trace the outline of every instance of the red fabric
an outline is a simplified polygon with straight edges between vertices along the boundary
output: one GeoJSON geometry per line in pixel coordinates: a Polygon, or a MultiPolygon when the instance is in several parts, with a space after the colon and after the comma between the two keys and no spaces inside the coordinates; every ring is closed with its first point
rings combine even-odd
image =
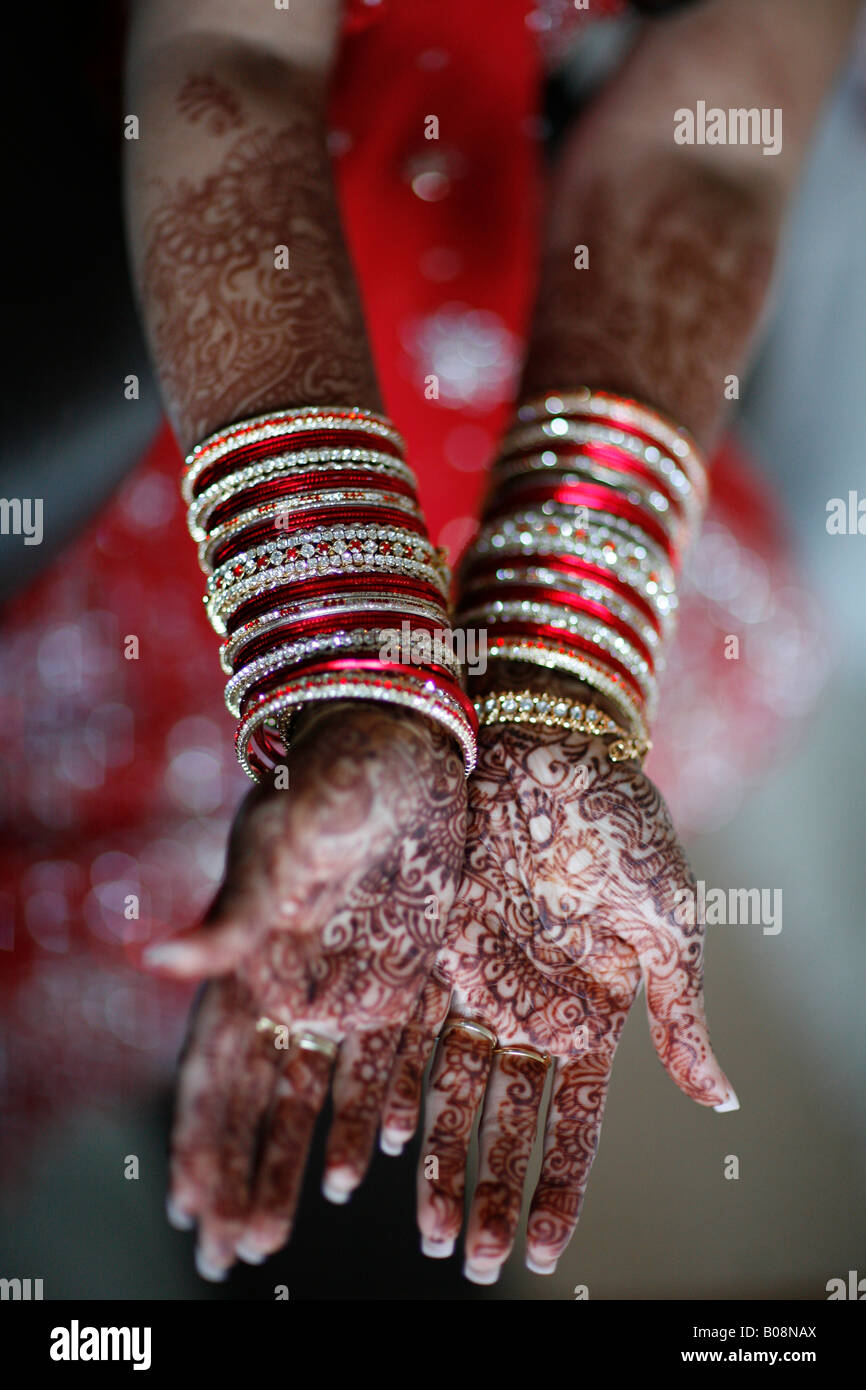
{"type": "Polygon", "coordinates": [[[450,304],[471,312],[491,313],[516,342],[524,337],[533,295],[541,195],[539,146],[534,125],[541,82],[541,60],[524,21],[534,6],[497,0],[412,0],[411,4],[390,4],[380,20],[346,43],[334,86],[331,126],[351,139],[350,147],[334,159],[347,236],[362,288],[367,320],[388,413],[406,438],[433,538],[451,523],[446,539],[464,537],[478,504],[485,468],[503,420],[509,379],[496,403],[458,412],[440,399],[426,399],[406,346],[414,324],[450,304]],[[411,177],[435,179],[437,167],[445,170],[437,201],[425,201],[413,191],[411,177]],[[438,119],[438,140],[425,140],[425,121],[438,119]],[[443,281],[429,278],[431,268],[455,272],[443,281]]]}

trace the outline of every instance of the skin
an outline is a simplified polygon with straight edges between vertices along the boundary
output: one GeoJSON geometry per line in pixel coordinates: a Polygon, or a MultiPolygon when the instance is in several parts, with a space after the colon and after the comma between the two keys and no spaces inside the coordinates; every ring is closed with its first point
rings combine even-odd
{"type": "MultiPolygon", "coordinates": [[[[445,735],[414,714],[356,704],[306,716],[290,757],[290,792],[267,787],[251,793],[238,812],[221,892],[199,932],[149,953],[149,964],[174,978],[207,979],[181,1063],[172,1146],[170,1217],[178,1226],[198,1225],[197,1267],[206,1278],[220,1279],[238,1255],[257,1262],[288,1238],[314,1120],[332,1086],[335,1115],[328,1146],[323,1190],[334,1200],[344,1201],[366,1170],[393,1052],[435,956],[458,875],[465,831],[466,789],[459,755],[445,735]],[[293,1029],[307,1028],[343,1044],[334,1070],[320,1054],[287,1049],[255,1028],[262,1014],[293,1029]],[[424,915],[432,897],[441,916],[424,915]]],[[[129,48],[128,109],[139,116],[142,138],[127,145],[126,180],[130,252],[142,313],[166,406],[182,451],[225,423],[273,408],[342,403],[382,410],[353,272],[342,235],[326,143],[326,100],[339,14],[332,0],[293,0],[290,22],[272,7],[196,0],[180,7],[163,0],[142,0],[135,10],[129,48]],[[289,247],[289,270],[275,269],[274,252],[289,247]]]]}
{"type": "MultiPolygon", "coordinates": [[[[701,998],[701,932],[673,920],[674,893],[692,880],[660,796],[634,764],[610,765],[600,742],[552,731],[496,730],[482,736],[462,878],[465,795],[456,749],[419,720],[360,708],[313,717],[292,753],[291,792],[255,791],[239,813],[222,892],[198,935],[163,951],[159,967],[180,978],[208,978],[181,1070],[173,1145],[171,1216],[180,1224],[199,1223],[199,1270],[218,1279],[237,1255],[257,1261],[288,1236],[312,1127],[332,1078],[320,1055],[279,1049],[254,1027],[260,1013],[341,1040],[325,1181],[330,1195],[343,1197],[362,1178],[380,1120],[383,1147],[396,1152],[416,1125],[424,1063],[449,1008],[492,1026],[501,1045],[527,1044],[555,1058],[543,1169],[530,1216],[527,1253],[534,1269],[551,1272],[574,1227],[594,1154],[613,1053],[641,977],[646,983],[653,1043],[672,1078],[699,1103],[731,1106],[733,1095],[709,1048],[701,998]],[[430,897],[439,905],[435,922],[423,915],[430,897]]],[[[648,29],[629,63],[565,143],[551,189],[538,299],[522,387],[523,396],[584,383],[634,394],[668,411],[709,448],[721,427],[724,376],[742,368],[763,307],[781,221],[819,106],[851,28],[853,0],[822,7],[819,25],[807,0],[716,0],[648,29]],[[671,112],[700,98],[717,105],[785,106],[785,151],[773,161],[750,149],[675,149],[671,112]],[[573,270],[574,245],[590,246],[590,271],[573,270]]],[[[143,138],[127,145],[130,247],[143,313],[168,409],[183,450],[224,423],[274,407],[342,402],[381,408],[359,303],[343,241],[325,146],[325,101],[339,13],[336,4],[293,0],[292,25],[256,3],[151,0],[138,6],[130,52],[129,108],[140,115],[143,138]],[[289,246],[292,270],[274,269],[274,246],[289,246]]],[[[482,1105],[480,1172],[466,1235],[469,1277],[489,1282],[510,1250],[548,1071],[531,1057],[494,1053],[490,1043],[452,1027],[436,1053],[421,1152],[439,1160],[439,1177],[419,1177],[419,1221],[429,1254],[446,1254],[459,1230],[471,1119],[482,1105]]]]}
{"type": "Polygon", "coordinates": [[[763,313],[784,218],[797,184],[821,108],[849,44],[858,6],[855,0],[837,0],[817,8],[810,0],[707,0],[646,26],[628,59],[565,138],[550,177],[540,281],[521,385],[522,397],[581,384],[636,396],[686,426],[707,451],[717,442],[727,408],[724,379],[745,369],[763,313]],[[768,158],[759,145],[675,145],[673,112],[700,101],[713,108],[782,108],[782,149],[768,158]],[[575,269],[574,247],[588,247],[589,267],[575,269]]]}
{"type": "MultiPolygon", "coordinates": [[[[471,781],[466,859],[437,970],[453,987],[450,1013],[432,1065],[418,1168],[418,1220],[427,1254],[450,1255],[462,1226],[469,1140],[480,1109],[479,1174],[469,1213],[465,1245],[466,1275],[479,1283],[493,1283],[513,1244],[521,1208],[525,1173],[540,1119],[545,1141],[543,1169],[533,1197],[527,1239],[527,1263],[538,1273],[552,1273],[576,1225],[597,1145],[615,1049],[642,979],[645,985],[651,1036],[660,1060],[676,1084],[698,1104],[736,1109],[736,1097],[710,1047],[703,1004],[703,930],[680,906],[695,883],[662,797],[634,760],[611,764],[605,740],[559,730],[508,726],[481,731],[478,768],[471,781]],[[551,1058],[552,1090],[546,1117],[542,1104],[548,1066],[536,1058],[497,1052],[489,1040],[453,1025],[465,1017],[482,1023],[496,1034],[499,1047],[524,1046],[551,1058]]],[[[575,694],[574,683],[520,672],[528,687],[575,694]]],[[[413,1039],[414,1058],[428,1060],[438,1029],[431,1028],[425,1050],[413,1039]]],[[[405,1143],[419,1096],[414,1110],[404,1095],[405,1143]]],[[[402,1046],[394,1076],[401,1076],[402,1046]]]]}
{"type": "MultiPolygon", "coordinates": [[[[781,227],[824,96],[849,39],[856,6],[845,0],[817,11],[804,0],[716,0],[647,27],[629,60],[565,140],[551,180],[540,281],[519,400],[584,384],[635,396],[669,413],[710,450],[724,422],[726,376],[744,370],[764,307],[781,227]],[[672,137],[672,112],[702,99],[711,107],[783,107],[783,152],[769,159],[753,146],[676,147],[672,137]],[[574,269],[574,247],[589,247],[589,268],[574,269]]],[[[501,1045],[528,1044],[552,1056],[551,1100],[544,1123],[544,1162],[530,1209],[525,1260],[538,1273],[552,1273],[576,1225],[598,1139],[614,1052],[641,978],[646,986],[651,1035],[661,1062],[680,1088],[699,1103],[735,1109],[737,1100],[710,1048],[703,1008],[701,928],[676,922],[676,892],[691,889],[693,878],[660,794],[634,763],[609,764],[602,740],[516,727],[481,732],[478,767],[472,783],[466,865],[452,915],[458,934],[440,955],[439,967],[453,984],[452,1018],[468,1014],[494,1031],[501,1045]]],[[[467,1220],[465,1272],[475,1282],[493,1283],[514,1242],[528,1157],[541,1109],[540,1063],[498,1052],[477,1035],[449,1031],[433,1061],[418,1171],[418,1220],[427,1253],[449,1255],[462,1225],[468,1136],[480,1108],[479,1177],[467,1220]],[[424,1172],[429,1157],[440,1158],[438,1179],[424,1172]]],[[[498,664],[477,691],[528,687],[588,699],[615,714],[595,693],[566,677],[498,664]]]]}
{"type": "Polygon", "coordinates": [[[466,788],[461,759],[451,740],[434,726],[365,705],[330,709],[311,720],[290,749],[289,791],[262,786],[248,795],[233,830],[223,886],[199,930],[150,952],[150,965],[180,978],[210,977],[193,1017],[180,1072],[172,1146],[170,1217],[182,1228],[198,1223],[198,1266],[204,1277],[220,1279],[238,1256],[255,1263],[282,1246],[289,1236],[315,1120],[331,1085],[334,1116],[327,1144],[323,1189],[329,1199],[343,1203],[362,1179],[370,1160],[394,1053],[434,963],[459,877],[466,831],[466,788]],[[309,1029],[342,1045],[333,1072],[329,1058],[290,1045],[290,1030],[309,1029]],[[285,1027],[263,1034],[255,1029],[262,1015],[285,1027]]]}

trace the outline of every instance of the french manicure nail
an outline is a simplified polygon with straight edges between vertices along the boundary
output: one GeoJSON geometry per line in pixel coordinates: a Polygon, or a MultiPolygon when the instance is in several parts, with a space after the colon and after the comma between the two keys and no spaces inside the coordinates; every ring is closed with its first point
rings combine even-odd
{"type": "Polygon", "coordinates": [[[421,1249],[423,1254],[434,1259],[448,1258],[453,1254],[455,1247],[455,1239],[445,1239],[439,1240],[424,1236],[421,1242],[421,1249]]]}
{"type": "Polygon", "coordinates": [[[556,1269],[558,1261],[554,1259],[550,1261],[541,1261],[527,1255],[525,1261],[526,1266],[530,1271],[540,1275],[550,1275],[554,1273],[556,1269]]]}
{"type": "Polygon", "coordinates": [[[464,1263],[463,1272],[465,1279],[478,1285],[491,1285],[497,1282],[501,1266],[489,1267],[474,1265],[468,1260],[464,1263]]]}
{"type": "Polygon", "coordinates": [[[175,1229],[181,1231],[187,1231],[193,1228],[196,1220],[185,1212],[170,1195],[166,1200],[166,1214],[169,1224],[175,1229]]]}
{"type": "Polygon", "coordinates": [[[740,1106],[739,1101],[735,1093],[732,1090],[725,1101],[713,1107],[716,1113],[725,1113],[739,1110],[740,1106]]]}
{"type": "Polygon", "coordinates": [[[348,1202],[354,1188],[345,1186],[340,1182],[326,1176],[322,1183],[321,1191],[324,1197],[333,1204],[342,1205],[348,1202]]]}
{"type": "Polygon", "coordinates": [[[178,943],[162,943],[148,948],[142,953],[142,960],[148,965],[156,967],[171,966],[182,960],[186,952],[186,948],[178,943]]]}
{"type": "Polygon", "coordinates": [[[254,1246],[247,1245],[242,1242],[237,1244],[235,1248],[238,1258],[248,1264],[255,1265],[259,1265],[265,1262],[267,1255],[254,1246]]]}
{"type": "Polygon", "coordinates": [[[382,1131],[380,1134],[379,1143],[380,1150],[387,1155],[392,1156],[399,1156],[403,1151],[405,1147],[405,1140],[397,1136],[395,1132],[382,1131]]]}
{"type": "Polygon", "coordinates": [[[202,1278],[210,1282],[224,1282],[227,1277],[227,1270],[213,1264],[205,1257],[200,1248],[196,1248],[195,1263],[197,1271],[202,1278]]]}

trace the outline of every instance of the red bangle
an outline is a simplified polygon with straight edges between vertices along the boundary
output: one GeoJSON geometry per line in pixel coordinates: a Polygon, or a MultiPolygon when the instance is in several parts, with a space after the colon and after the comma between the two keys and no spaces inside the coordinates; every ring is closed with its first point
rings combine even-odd
{"type": "Polygon", "coordinates": [[[330,597],[359,590],[369,592],[410,595],[442,608],[442,596],[436,588],[425,581],[394,575],[379,574],[343,575],[338,574],[277,587],[247,600],[226,620],[226,633],[230,637],[247,622],[272,608],[284,605],[289,611],[293,603],[306,598],[330,597]]]}
{"type": "MultiPolygon", "coordinates": [[[[277,530],[287,538],[299,532],[318,526],[338,526],[356,524],[368,524],[405,530],[428,540],[427,528],[424,523],[408,514],[388,508],[358,507],[327,511],[320,509],[285,514],[287,525],[275,528],[273,517],[266,521],[252,523],[218,545],[210,559],[210,568],[215,571],[223,564],[254,546],[273,540],[277,530]]],[[[289,549],[287,556],[293,558],[289,549]]]]}
{"type": "MultiPolygon", "coordinates": [[[[562,458],[562,470],[568,470],[568,460],[586,457],[623,475],[630,475],[646,483],[663,496],[680,519],[684,516],[683,505],[663,479],[646,465],[615,445],[589,441],[580,444],[564,441],[560,444],[552,441],[544,446],[544,451],[555,453],[558,461],[562,458]]],[[[511,463],[537,456],[539,448],[523,449],[503,456],[501,463],[511,463]]],[[[524,476],[545,477],[554,470],[535,466],[528,468],[524,476]]],[[[504,488],[522,480],[519,475],[496,485],[504,488]]]]}
{"type": "Polygon", "coordinates": [[[434,663],[424,663],[416,666],[385,662],[375,658],[356,657],[334,658],[324,661],[318,656],[293,665],[290,672],[285,669],[264,676],[245,692],[240,704],[240,715],[243,720],[265,696],[269,698],[278,689],[285,686],[287,681],[318,674],[332,673],[338,671],[374,671],[379,674],[407,675],[449,681],[451,677],[447,669],[434,663]]]}
{"type": "Polygon", "coordinates": [[[376,451],[402,460],[402,454],[398,446],[389,439],[359,431],[343,430],[338,431],[309,429],[302,432],[271,437],[241,446],[222,456],[203,471],[196,480],[192,493],[193,499],[197,498],[206,488],[248,464],[264,458],[296,453],[333,444],[335,448],[372,448],[374,443],[376,451]]]}
{"type": "Polygon", "coordinates": [[[286,620],[265,633],[253,637],[235,655],[232,668],[235,672],[277,647],[306,636],[325,635],[339,631],[353,631],[359,628],[379,626],[401,632],[402,623],[409,624],[410,635],[418,630],[432,634],[437,631],[450,630],[444,614],[441,623],[421,615],[396,613],[388,610],[366,609],[358,612],[304,620],[292,619],[287,613],[286,620]]]}
{"type": "Polygon", "coordinates": [[[555,642],[561,646],[582,652],[601,664],[612,669],[622,683],[628,685],[639,699],[642,705],[646,705],[646,693],[629,670],[603,649],[589,640],[548,624],[513,622],[496,623],[493,644],[502,645],[505,640],[524,637],[545,639],[555,642]]]}
{"type": "MultiPolygon", "coordinates": [[[[416,666],[399,663],[383,662],[376,659],[344,657],[310,664],[291,673],[299,679],[319,674],[372,672],[385,678],[382,683],[385,688],[390,688],[391,682],[388,677],[396,678],[393,683],[398,684],[401,676],[416,681],[423,679],[448,694],[461,708],[473,731],[477,732],[479,718],[472,702],[462,689],[443,668],[432,669],[427,666],[416,666]]],[[[244,711],[244,717],[253,712],[251,708],[244,711]]],[[[270,692],[269,699],[276,692],[270,692]]]]}
{"type": "Polygon", "coordinates": [[[405,480],[378,473],[346,469],[339,472],[306,472],[299,475],[279,475],[233,494],[224,501],[216,504],[208,517],[207,528],[212,531],[241,513],[263,503],[280,498],[310,492],[359,488],[371,488],[417,500],[415,490],[405,480]]]}
{"type": "MultiPolygon", "coordinates": [[[[496,585],[480,589],[472,594],[470,606],[498,601],[526,601],[556,605],[582,612],[599,619],[630,643],[643,657],[650,669],[650,673],[654,675],[655,665],[652,653],[638,633],[624,620],[603,605],[585,596],[568,591],[504,581],[496,585]]],[[[470,605],[465,598],[462,607],[467,609],[470,605]]]]}
{"type": "MultiPolygon", "coordinates": [[[[608,489],[589,483],[576,485],[555,486],[535,484],[520,492],[520,501],[525,504],[552,502],[564,506],[585,506],[594,510],[607,512],[633,524],[643,531],[662,549],[675,569],[679,563],[676,549],[664,529],[645,509],[627,501],[608,489]]],[[[482,521],[487,524],[514,510],[516,498],[506,500],[496,499],[485,510],[482,521]]]]}
{"type": "Polygon", "coordinates": [[[546,569],[576,578],[582,578],[594,581],[616,593],[637,608],[660,636],[662,631],[658,616],[652,607],[639,592],[607,570],[573,556],[553,554],[541,554],[528,556],[522,554],[511,557],[480,557],[467,563],[465,570],[461,577],[461,588],[467,592],[475,581],[494,575],[503,567],[515,569],[528,568],[546,569]]]}

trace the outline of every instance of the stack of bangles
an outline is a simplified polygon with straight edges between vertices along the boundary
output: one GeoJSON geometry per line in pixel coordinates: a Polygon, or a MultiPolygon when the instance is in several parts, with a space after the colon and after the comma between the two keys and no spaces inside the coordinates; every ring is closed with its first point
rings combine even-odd
{"type": "Polygon", "coordinates": [[[242,768],[256,781],[275,767],[287,751],[291,721],[304,704],[337,699],[373,700],[407,707],[430,718],[452,734],[462,750],[467,775],[474,767],[477,716],[461,685],[461,670],[454,657],[448,604],[450,577],[443,555],[431,545],[417,500],[415,478],[405,461],[402,439],[385,418],[362,409],[313,407],[278,411],[233,424],[199,443],[186,458],[181,488],[207,583],[206,612],[222,638],[221,663],[227,676],[226,703],[238,722],[235,745],[242,768]]]}
{"type": "MultiPolygon", "coordinates": [[[[522,405],[493,468],[493,486],[477,537],[462,559],[458,624],[487,629],[487,655],[570,673],[607,700],[620,715],[623,726],[603,729],[614,736],[610,757],[640,756],[649,749],[649,727],[656,710],[664,647],[671,635],[677,603],[676,579],[684,553],[699,528],[707,496],[707,466],[689,434],[647,404],[583,387],[572,393],[553,393],[522,405]]],[[[476,704],[482,723],[528,722],[562,724],[568,727],[601,726],[606,716],[593,708],[514,691],[476,704]]]]}

